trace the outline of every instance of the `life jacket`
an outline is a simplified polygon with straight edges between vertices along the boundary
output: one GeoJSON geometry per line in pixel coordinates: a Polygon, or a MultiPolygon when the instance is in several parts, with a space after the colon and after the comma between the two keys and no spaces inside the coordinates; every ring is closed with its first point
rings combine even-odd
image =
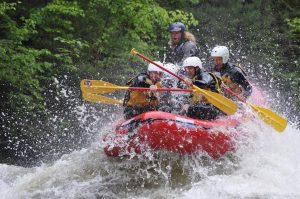
{"type": "MultiPolygon", "coordinates": [[[[214,85],[213,85],[211,85],[212,81],[208,83],[208,85],[204,88],[202,89],[206,90],[211,91],[218,93],[221,93],[221,88],[220,86],[222,82],[221,81],[214,73],[210,72],[209,71],[209,75],[213,78],[214,82],[214,85]],[[212,90],[212,86],[215,88],[213,89],[212,90]]],[[[199,92],[193,92],[192,96],[192,100],[193,104],[203,101],[203,102],[207,102],[207,100],[204,96],[204,95],[199,92]]],[[[196,76],[191,80],[196,80],[197,76],[196,74],[196,76]]]]}
{"type": "Polygon", "coordinates": [[[245,88],[243,88],[243,86],[238,84],[233,78],[232,80],[232,74],[236,72],[234,71],[241,73],[244,77],[247,82],[246,76],[247,76],[245,72],[241,67],[240,65],[235,65],[228,63],[227,70],[226,72],[226,69],[222,76],[222,80],[224,83],[230,90],[239,95],[245,92],[245,88]]]}
{"type": "MultiPolygon", "coordinates": [[[[150,91],[146,91],[130,90],[126,92],[124,99],[123,105],[126,106],[133,106],[141,108],[142,107],[150,107],[148,106],[154,107],[158,106],[159,103],[158,94],[150,91]]],[[[158,82],[155,84],[146,76],[146,78],[144,81],[144,83],[146,83],[150,85],[156,85],[159,89],[161,87],[160,82],[158,82]]],[[[135,79],[133,78],[127,83],[131,86],[137,87],[141,87],[138,85],[131,85],[131,82],[135,79]]],[[[134,77],[137,78],[139,77],[134,77]]]]}

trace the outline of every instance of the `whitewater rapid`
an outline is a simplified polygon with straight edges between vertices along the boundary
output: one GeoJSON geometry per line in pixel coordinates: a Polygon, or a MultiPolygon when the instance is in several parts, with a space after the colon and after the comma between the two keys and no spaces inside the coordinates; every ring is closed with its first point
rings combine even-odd
{"type": "Polygon", "coordinates": [[[244,128],[248,130],[250,138],[245,142],[241,142],[236,152],[228,155],[217,160],[213,160],[200,154],[181,156],[174,154],[149,154],[145,157],[121,158],[110,158],[105,155],[100,140],[100,136],[113,128],[113,123],[98,130],[100,134],[95,135],[93,143],[88,147],[65,155],[54,162],[30,168],[0,164],[0,198],[6,199],[27,198],[134,198],[213,198],[218,199],[253,198],[257,199],[274,198],[284,198],[293,199],[300,198],[300,131],[290,124],[282,134],[277,132],[257,118],[256,120],[245,124],[244,128]]]}

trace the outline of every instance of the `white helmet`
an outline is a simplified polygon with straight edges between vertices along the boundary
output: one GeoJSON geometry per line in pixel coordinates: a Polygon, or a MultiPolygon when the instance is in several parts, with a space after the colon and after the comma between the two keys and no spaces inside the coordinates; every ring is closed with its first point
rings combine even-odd
{"type": "Polygon", "coordinates": [[[194,67],[199,67],[202,71],[203,66],[202,68],[202,63],[200,59],[197,57],[190,57],[186,58],[183,62],[183,67],[193,66],[194,67]]]}
{"type": "Polygon", "coordinates": [[[229,51],[227,47],[225,46],[217,46],[215,47],[214,47],[211,53],[211,56],[214,57],[222,57],[222,60],[223,64],[227,63],[229,59],[229,51]]]}
{"type": "MultiPolygon", "coordinates": [[[[177,74],[179,68],[175,65],[172,63],[167,63],[163,65],[165,66],[164,67],[170,71],[176,74],[177,74]]],[[[164,71],[165,74],[170,74],[168,72],[164,71]]]]}
{"type": "MultiPolygon", "coordinates": [[[[151,63],[148,65],[148,67],[147,71],[150,72],[151,71],[162,72],[164,71],[155,65],[151,63]]],[[[161,66],[164,65],[159,61],[153,61],[156,63],[161,66]]]]}

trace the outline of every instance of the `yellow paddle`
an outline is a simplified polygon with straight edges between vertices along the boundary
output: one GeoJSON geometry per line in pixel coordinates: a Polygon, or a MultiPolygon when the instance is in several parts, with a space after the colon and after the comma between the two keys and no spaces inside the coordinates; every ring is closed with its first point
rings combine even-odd
{"type": "Polygon", "coordinates": [[[91,93],[87,93],[83,92],[83,98],[87,101],[91,102],[95,102],[109,104],[123,104],[123,102],[122,101],[111,98],[101,95],[99,95],[91,93]]]}
{"type": "MultiPolygon", "coordinates": [[[[228,115],[231,115],[235,113],[237,109],[237,104],[235,103],[231,100],[217,93],[202,89],[194,85],[193,84],[193,88],[197,91],[204,95],[208,102],[212,104],[219,109],[228,115]]],[[[130,52],[155,65],[165,71],[174,76],[178,78],[179,80],[184,81],[184,79],[176,74],[165,68],[156,63],[149,58],[139,53],[133,48],[130,52]]]]}
{"type": "MultiPolygon", "coordinates": [[[[132,90],[147,91],[151,91],[151,89],[150,88],[138,87],[119,86],[100,80],[87,80],[85,79],[80,82],[82,92],[86,93],[103,94],[113,92],[119,90],[132,90]]],[[[162,92],[167,91],[187,92],[193,92],[193,90],[192,89],[188,89],[170,88],[158,88],[154,91],[162,92]]]]}
{"type": "Polygon", "coordinates": [[[243,99],[238,95],[232,91],[227,87],[223,85],[223,88],[232,95],[236,97],[241,101],[245,103],[250,106],[251,106],[251,108],[257,112],[259,116],[263,119],[263,121],[271,126],[279,132],[283,132],[286,127],[288,122],[287,120],[271,110],[252,104],[243,99]]]}
{"type": "Polygon", "coordinates": [[[107,82],[100,80],[89,80],[85,79],[81,81],[80,85],[82,92],[87,92],[92,93],[103,94],[112,92],[117,90],[121,90],[116,88],[117,86],[108,82],[107,82]]]}
{"type": "MultiPolygon", "coordinates": [[[[100,80],[89,80],[85,79],[81,81],[80,85],[83,96],[84,99],[90,102],[99,102],[107,104],[122,104],[122,102],[105,96],[99,95],[101,94],[105,94],[119,90],[134,90],[147,91],[151,91],[151,89],[149,88],[135,87],[127,87],[123,86],[123,87],[112,84],[111,83],[100,80]]],[[[189,89],[168,88],[159,88],[155,90],[160,92],[165,91],[172,91],[189,92],[193,92],[193,90],[189,89]]]]}
{"type": "Polygon", "coordinates": [[[285,129],[287,125],[288,121],[284,118],[279,115],[271,110],[261,107],[254,105],[248,102],[245,102],[254,109],[263,120],[265,122],[271,126],[279,132],[283,132],[285,129]]]}

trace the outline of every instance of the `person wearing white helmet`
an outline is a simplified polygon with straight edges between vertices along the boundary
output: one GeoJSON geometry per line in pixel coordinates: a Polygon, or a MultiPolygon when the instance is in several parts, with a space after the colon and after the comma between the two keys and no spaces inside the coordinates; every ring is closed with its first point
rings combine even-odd
{"type": "MultiPolygon", "coordinates": [[[[174,89],[177,85],[178,79],[176,78],[172,75],[165,71],[164,71],[163,75],[161,79],[161,81],[162,87],[171,88],[173,87],[174,89]]],[[[176,74],[178,73],[179,69],[179,67],[172,63],[166,63],[165,65],[164,63],[164,68],[165,68],[170,71],[176,74]]]]}
{"type": "Polygon", "coordinates": [[[199,56],[200,51],[198,45],[197,47],[195,36],[191,33],[187,31],[183,23],[179,22],[175,22],[170,25],[168,30],[170,34],[170,39],[168,43],[170,48],[168,52],[167,53],[166,62],[170,62],[175,64],[179,66],[181,66],[183,61],[184,60],[188,57],[195,56],[199,56]]]}
{"type": "MultiPolygon", "coordinates": [[[[183,80],[187,85],[192,86],[194,85],[202,89],[209,90],[213,92],[220,93],[221,79],[216,76],[215,74],[206,72],[203,69],[201,60],[197,57],[190,57],[185,59],[183,63],[184,68],[188,77],[183,80]]],[[[193,118],[209,120],[215,119],[217,116],[221,114],[220,110],[213,106],[212,104],[208,103],[204,96],[199,93],[195,92],[192,95],[192,103],[188,108],[186,104],[183,108],[186,110],[187,108],[187,116],[193,118]]]]}
{"type": "Polygon", "coordinates": [[[239,67],[231,63],[229,63],[229,51],[227,47],[225,46],[217,46],[213,48],[211,52],[211,56],[213,59],[216,71],[220,72],[220,74],[225,85],[229,87],[229,89],[238,94],[242,94],[244,98],[247,98],[251,95],[252,91],[252,87],[246,78],[246,73],[239,67]]]}
{"type": "MultiPolygon", "coordinates": [[[[135,90],[128,90],[125,95],[123,103],[124,109],[124,115],[126,119],[128,119],[142,113],[147,111],[156,110],[158,107],[159,101],[156,92],[141,91],[135,90]]],[[[142,87],[149,88],[153,91],[160,87],[160,81],[164,71],[155,65],[150,63],[147,68],[147,72],[140,73],[140,74],[130,80],[127,85],[131,87],[142,87]]],[[[154,62],[162,66],[162,63],[158,61],[154,62]]]]}
{"type": "MultiPolygon", "coordinates": [[[[159,82],[164,72],[164,71],[155,65],[151,63],[148,66],[147,73],[152,84],[154,85],[158,82],[159,82]]],[[[158,61],[154,62],[162,66],[162,63],[158,61]]]]}
{"type": "Polygon", "coordinates": [[[186,59],[185,59],[183,63],[183,66],[186,72],[186,75],[190,78],[185,78],[184,80],[186,84],[190,86],[195,85],[199,87],[199,88],[206,89],[210,90],[214,92],[220,93],[220,86],[221,80],[218,78],[212,73],[205,72],[203,69],[201,60],[197,57],[190,57],[186,59]]]}
{"type": "MultiPolygon", "coordinates": [[[[161,111],[173,113],[178,113],[180,108],[180,106],[178,102],[179,100],[178,98],[179,96],[177,92],[161,92],[160,95],[160,103],[159,110],[161,111]]],[[[179,81],[177,78],[165,71],[161,79],[161,87],[166,88],[177,88],[177,85],[179,81]]],[[[177,74],[179,70],[178,66],[177,66],[172,63],[165,63],[164,66],[166,69],[176,74],[177,74]]]]}

